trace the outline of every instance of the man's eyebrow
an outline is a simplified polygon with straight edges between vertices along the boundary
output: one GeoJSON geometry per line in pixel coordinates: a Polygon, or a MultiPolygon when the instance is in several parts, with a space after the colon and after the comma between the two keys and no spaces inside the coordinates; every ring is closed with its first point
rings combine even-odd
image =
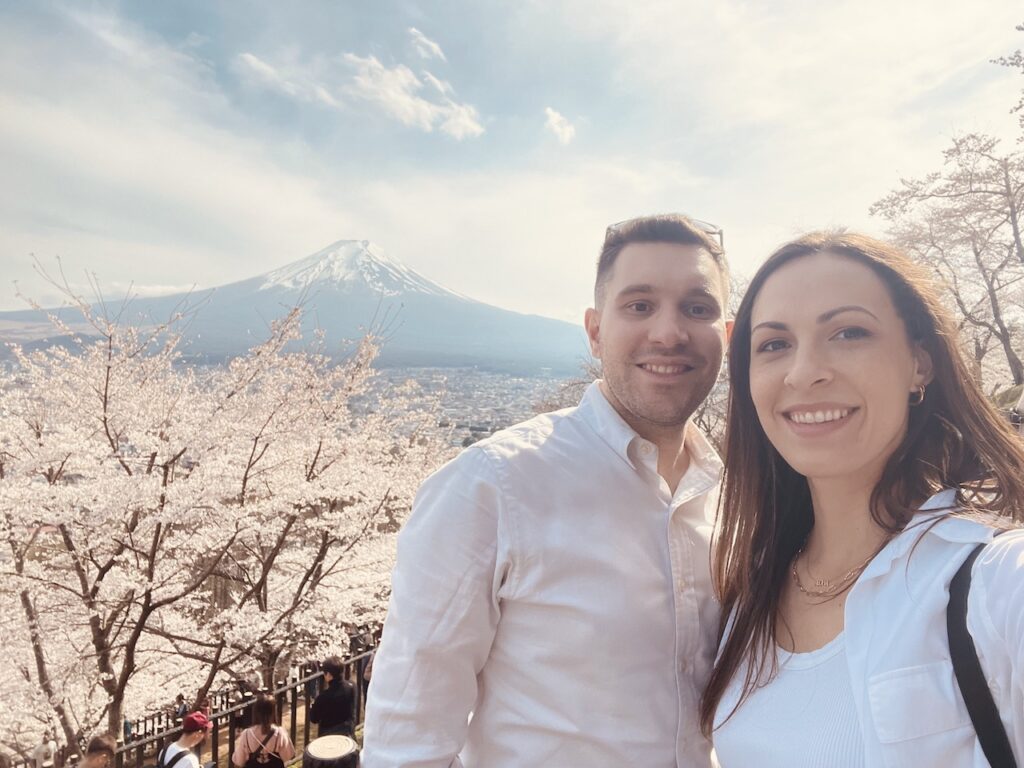
{"type": "MultiPolygon", "coordinates": [[[[651,284],[634,284],[626,286],[619,291],[616,295],[621,297],[633,294],[647,294],[656,292],[656,287],[651,284]]],[[[713,300],[720,303],[720,299],[709,289],[703,286],[688,289],[686,296],[691,297],[699,297],[713,300]]]]}
{"type": "MultiPolygon", "coordinates": [[[[842,313],[852,311],[864,313],[878,321],[878,317],[865,308],[858,305],[844,305],[825,312],[818,316],[817,320],[818,324],[827,322],[842,313]]],[[[788,326],[784,323],[776,321],[767,321],[758,324],[751,329],[751,335],[760,328],[764,328],[781,331],[788,331],[788,326]]]]}
{"type": "Polygon", "coordinates": [[[635,284],[626,286],[615,294],[619,297],[632,294],[654,293],[655,289],[654,286],[650,284],[635,284]]]}

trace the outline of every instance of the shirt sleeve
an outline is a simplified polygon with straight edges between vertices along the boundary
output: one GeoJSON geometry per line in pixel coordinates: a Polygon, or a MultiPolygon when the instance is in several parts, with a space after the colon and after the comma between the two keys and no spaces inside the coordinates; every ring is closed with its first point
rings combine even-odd
{"type": "Polygon", "coordinates": [[[1024,761],[1024,531],[1013,531],[1001,535],[985,548],[972,569],[972,582],[968,602],[968,626],[975,641],[979,656],[1017,761],[1024,761]]]}
{"type": "Polygon", "coordinates": [[[242,768],[249,759],[251,752],[248,746],[248,737],[250,732],[247,728],[239,735],[231,760],[234,765],[242,768]]]}
{"type": "Polygon", "coordinates": [[[286,765],[294,758],[296,751],[287,731],[282,726],[275,729],[277,736],[276,753],[286,765]]]}
{"type": "Polygon", "coordinates": [[[311,723],[318,724],[320,721],[320,717],[321,715],[320,710],[323,706],[321,698],[323,692],[321,690],[321,694],[317,695],[313,702],[309,712],[309,717],[311,723]]]}
{"type": "Polygon", "coordinates": [[[471,447],[425,481],[414,502],[412,514],[399,536],[396,566],[392,578],[392,594],[369,690],[362,759],[364,768],[449,768],[460,765],[457,757],[466,738],[468,719],[477,696],[477,677],[489,654],[499,618],[498,590],[506,577],[507,566],[498,559],[503,500],[495,464],[480,446],[471,447]]]}

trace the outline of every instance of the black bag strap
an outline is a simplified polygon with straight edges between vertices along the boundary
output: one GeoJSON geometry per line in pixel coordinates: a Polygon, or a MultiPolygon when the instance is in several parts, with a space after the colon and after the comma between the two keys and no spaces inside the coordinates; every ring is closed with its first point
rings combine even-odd
{"type": "Polygon", "coordinates": [[[993,768],[1016,768],[1017,764],[1011,749],[1010,743],[982,669],[974,642],[967,628],[967,608],[972,566],[986,545],[978,545],[968,556],[951,581],[949,603],[947,609],[947,629],[949,645],[955,676],[985,757],[993,768]]]}
{"type": "Polygon", "coordinates": [[[168,762],[164,764],[164,760],[166,757],[166,746],[159,754],[157,764],[158,768],[172,768],[181,759],[186,755],[187,750],[181,750],[168,762]]]}
{"type": "MultiPolygon", "coordinates": [[[[256,738],[257,742],[259,745],[257,750],[251,753],[251,757],[258,757],[261,753],[265,751],[267,745],[276,735],[276,727],[272,725],[270,734],[261,743],[255,733],[255,728],[250,731],[249,733],[256,738]]],[[[275,754],[272,750],[270,754],[275,754]]]]}

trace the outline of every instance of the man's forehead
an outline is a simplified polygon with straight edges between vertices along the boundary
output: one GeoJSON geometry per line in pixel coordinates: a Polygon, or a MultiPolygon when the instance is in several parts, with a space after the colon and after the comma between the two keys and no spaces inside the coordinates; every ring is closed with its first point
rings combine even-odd
{"type": "Polygon", "coordinates": [[[649,290],[699,290],[721,298],[723,273],[713,256],[701,246],[670,243],[631,243],[623,248],[612,267],[608,285],[612,294],[636,290],[643,285],[649,290]]]}

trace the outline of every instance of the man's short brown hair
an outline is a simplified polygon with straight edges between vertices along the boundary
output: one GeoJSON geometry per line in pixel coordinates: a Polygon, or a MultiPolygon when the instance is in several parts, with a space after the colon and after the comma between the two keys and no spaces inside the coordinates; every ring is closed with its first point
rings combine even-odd
{"type": "Polygon", "coordinates": [[[723,302],[727,304],[729,289],[729,272],[723,247],[715,236],[689,218],[681,214],[659,214],[631,219],[609,227],[598,259],[595,286],[595,307],[601,303],[604,284],[609,278],[616,259],[624,247],[632,243],[670,243],[699,246],[708,252],[718,267],[722,276],[723,302]]]}

